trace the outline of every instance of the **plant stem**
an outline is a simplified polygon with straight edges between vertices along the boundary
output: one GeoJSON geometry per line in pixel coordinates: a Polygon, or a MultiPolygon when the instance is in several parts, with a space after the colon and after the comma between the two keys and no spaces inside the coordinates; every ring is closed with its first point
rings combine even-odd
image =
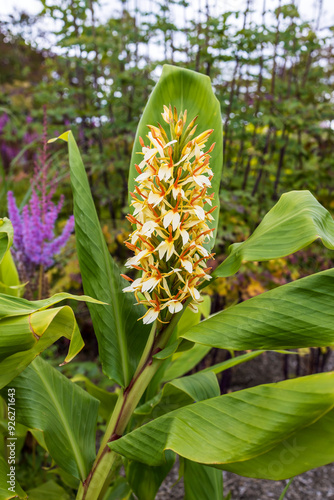
{"type": "Polygon", "coordinates": [[[120,395],[110,419],[98,453],[92,468],[87,478],[80,486],[77,496],[77,500],[98,500],[101,493],[106,487],[107,483],[110,479],[110,473],[112,469],[118,462],[119,455],[109,449],[108,443],[120,438],[124,433],[134,411],[151,380],[164,360],[154,359],[154,354],[160,351],[166,346],[181,315],[182,312],[173,316],[171,322],[156,337],[156,327],[153,326],[146,346],[136,371],[128,387],[120,395]]]}
{"type": "Polygon", "coordinates": [[[43,297],[43,286],[44,270],[44,266],[42,265],[40,265],[39,272],[38,293],[38,300],[41,300],[43,297]]]}

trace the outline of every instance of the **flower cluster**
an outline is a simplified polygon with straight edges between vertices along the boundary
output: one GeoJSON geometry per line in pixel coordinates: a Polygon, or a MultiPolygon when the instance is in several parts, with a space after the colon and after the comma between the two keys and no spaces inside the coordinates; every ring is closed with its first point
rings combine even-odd
{"type": "Polygon", "coordinates": [[[74,216],[69,218],[60,236],[55,237],[55,225],[64,201],[62,196],[58,204],[54,204],[50,199],[44,201],[40,199],[36,190],[34,188],[29,203],[23,207],[22,214],[18,210],[14,196],[11,191],[7,193],[9,217],[13,225],[14,231],[14,255],[17,260],[24,261],[28,268],[30,263],[31,264],[48,268],[54,264],[54,256],[57,255],[68,240],[74,228],[74,216]]]}
{"type": "Polygon", "coordinates": [[[148,146],[140,137],[143,159],[136,167],[137,173],[135,192],[131,193],[133,214],[126,217],[135,227],[126,244],[135,254],[126,262],[126,267],[136,269],[141,272],[140,278],[133,280],[125,275],[121,275],[132,283],[123,292],[134,292],[138,303],[146,305],[148,309],[142,320],[147,324],[155,321],[168,322],[172,314],[179,312],[190,299],[190,306],[196,311],[196,304],[201,301],[199,286],[210,277],[206,261],[213,256],[204,248],[214,231],[208,226],[213,219],[212,213],[216,207],[212,207],[213,194],[208,194],[213,174],[209,164],[213,143],[207,152],[202,151],[213,130],[208,130],[195,137],[196,126],[196,116],[186,128],[187,112],[178,114],[175,108],[164,106],[163,119],[169,126],[170,138],[162,126],[148,125],[148,146]]]}

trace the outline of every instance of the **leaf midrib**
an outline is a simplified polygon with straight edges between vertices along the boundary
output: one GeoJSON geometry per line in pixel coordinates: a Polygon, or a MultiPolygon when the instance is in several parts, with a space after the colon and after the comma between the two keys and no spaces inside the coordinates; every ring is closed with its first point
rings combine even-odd
{"type": "Polygon", "coordinates": [[[50,397],[62,422],[70,443],[71,447],[73,451],[75,460],[82,480],[84,480],[86,476],[86,470],[84,462],[79,448],[75,438],[69,425],[65,415],[58,401],[54,396],[51,386],[44,380],[41,374],[34,364],[31,364],[32,368],[34,369],[41,381],[50,397]]]}

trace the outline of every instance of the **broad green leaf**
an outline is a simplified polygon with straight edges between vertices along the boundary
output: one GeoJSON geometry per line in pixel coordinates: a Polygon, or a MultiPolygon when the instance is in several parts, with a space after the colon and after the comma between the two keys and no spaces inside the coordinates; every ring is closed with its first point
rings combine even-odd
{"type": "Polygon", "coordinates": [[[276,480],[286,479],[303,473],[309,470],[334,462],[334,410],[331,410],[310,426],[304,428],[299,430],[267,452],[249,460],[223,465],[222,468],[240,475],[249,477],[276,480]]]}
{"type": "Polygon", "coordinates": [[[179,338],[183,332],[187,331],[190,327],[199,323],[203,315],[205,319],[210,315],[211,301],[210,296],[204,294],[203,298],[203,302],[198,305],[198,312],[193,312],[188,306],[184,311],[176,327],[175,338],[179,338]]]}
{"type": "Polygon", "coordinates": [[[80,480],[76,478],[73,477],[73,476],[63,469],[59,467],[55,467],[48,470],[48,476],[53,475],[58,476],[61,480],[62,484],[63,484],[68,487],[77,491],[80,485],[80,480]]]}
{"type": "Polygon", "coordinates": [[[175,460],[175,453],[168,451],[166,454],[166,463],[160,466],[155,467],[151,467],[139,462],[130,461],[126,469],[126,477],[132,489],[138,498],[138,500],[154,500],[162,482],[170,471],[174,464],[175,460]]]}
{"type": "Polygon", "coordinates": [[[28,301],[26,299],[8,296],[4,294],[0,294],[0,319],[8,317],[25,315],[44,310],[66,299],[72,299],[76,301],[81,301],[90,302],[98,304],[102,304],[100,301],[85,295],[78,296],[63,292],[64,293],[58,293],[49,298],[35,301],[28,301]]]}
{"type": "Polygon", "coordinates": [[[223,496],[223,479],[221,471],[211,467],[188,460],[184,460],[184,481],[185,495],[184,500],[222,500],[223,496]]]}
{"type": "MultiPolygon", "coordinates": [[[[27,498],[27,494],[21,488],[17,481],[15,481],[15,485],[8,484],[8,479],[9,479],[8,475],[10,472],[9,466],[14,467],[14,465],[8,465],[7,461],[4,457],[0,455],[0,500],[10,500],[11,498],[18,497],[23,499],[27,498]],[[14,491],[8,489],[10,486],[14,491]]],[[[15,477],[17,473],[17,465],[15,466],[15,477]]]]}
{"type": "Polygon", "coordinates": [[[192,312],[190,308],[186,308],[181,317],[174,331],[169,345],[154,357],[161,359],[167,359],[153,378],[149,386],[148,391],[149,397],[156,393],[161,383],[171,380],[185,374],[193,368],[207,354],[210,349],[202,346],[197,346],[189,342],[187,346],[185,341],[180,338],[181,333],[186,331],[192,326],[197,324],[201,321],[201,316],[208,317],[210,313],[211,303],[211,298],[207,294],[203,298],[203,302],[199,305],[197,313],[192,312]]]}
{"type": "Polygon", "coordinates": [[[132,500],[132,496],[131,491],[132,491],[127,481],[124,477],[118,477],[115,481],[113,485],[108,489],[104,497],[104,500],[132,500]]]}
{"type": "Polygon", "coordinates": [[[13,259],[9,249],[5,254],[0,264],[0,293],[4,293],[10,295],[19,296],[20,290],[25,286],[20,284],[18,273],[13,259]]]}
{"type": "Polygon", "coordinates": [[[174,380],[164,385],[163,389],[156,396],[139,407],[135,410],[135,414],[148,416],[154,418],[181,407],[186,406],[194,402],[212,398],[220,394],[220,390],[217,379],[214,373],[209,372],[205,373],[200,372],[189,376],[174,380]]]}
{"type": "Polygon", "coordinates": [[[127,386],[138,364],[149,334],[150,328],[137,319],[145,313],[143,306],[133,307],[135,300],[131,294],[124,294],[122,290],[126,284],[108,250],[100,225],[92,197],[86,172],[75,140],[71,132],[67,132],[60,137],[68,142],[70,168],[74,207],[76,244],[84,290],[88,295],[107,303],[107,305],[97,306],[92,304],[88,305],[91,314],[95,332],[98,341],[100,358],[104,373],[110,378],[123,387],[127,386]]]}
{"type": "Polygon", "coordinates": [[[249,352],[232,358],[227,360],[208,367],[200,371],[199,373],[211,372],[215,374],[218,374],[231,368],[238,365],[251,360],[260,355],[266,351],[255,351],[253,352],[249,352]]]}
{"type": "Polygon", "coordinates": [[[0,293],[6,293],[10,295],[18,296],[19,294],[20,284],[17,270],[10,252],[10,248],[13,242],[13,228],[10,220],[6,218],[2,218],[0,221],[0,293]]]}
{"type": "Polygon", "coordinates": [[[204,464],[217,466],[233,462],[248,460],[267,452],[299,430],[311,425],[334,407],[334,371],[267,385],[263,385],[210,399],[176,410],[156,419],[109,444],[110,448],[130,459],[140,461],[149,465],[158,465],[163,463],[165,450],[172,450],[183,457],[204,464]]]}
{"type": "Polygon", "coordinates": [[[191,349],[187,351],[174,354],[169,365],[165,371],[163,377],[163,383],[177,378],[182,376],[190,371],[208,354],[212,347],[198,344],[195,344],[191,349]]]}
{"type": "Polygon", "coordinates": [[[334,294],[334,269],[330,269],[282,286],[245,301],[216,314],[182,334],[183,337],[193,342],[220,348],[237,350],[260,349],[284,349],[329,346],[334,344],[334,312],[333,308],[334,294]]]}
{"type": "Polygon", "coordinates": [[[12,245],[13,241],[13,238],[14,234],[12,225],[9,219],[7,218],[0,218],[0,263],[2,262],[3,258],[12,245]]]}
{"type": "Polygon", "coordinates": [[[228,257],[217,268],[212,274],[215,277],[226,277],[235,274],[239,269],[243,261],[263,261],[283,257],[293,253],[307,246],[319,237],[328,249],[334,249],[334,221],[330,214],[314,197],[308,190],[304,191],[293,191],[283,194],[278,202],[267,214],[251,236],[244,243],[237,243],[230,246],[228,257]]]}
{"type": "MultiPolygon", "coordinates": [[[[219,210],[219,199],[218,195],[221,177],[222,165],[222,122],[220,105],[213,93],[210,80],[208,76],[176,66],[164,65],[161,76],[153,91],[145,108],[137,129],[131,160],[129,175],[129,192],[133,192],[135,184],[134,180],[138,175],[135,169],[135,165],[140,157],[141,147],[139,141],[140,136],[145,138],[149,130],[146,125],[165,124],[162,119],[163,105],[176,107],[178,112],[187,110],[188,116],[187,124],[198,114],[196,135],[208,129],[215,129],[210,138],[210,144],[217,143],[211,155],[210,164],[214,174],[212,181],[212,187],[208,192],[215,192],[214,205],[218,206],[213,215],[215,219],[210,226],[217,229],[219,210]]],[[[210,242],[210,248],[214,243],[214,237],[210,242]]]]}
{"type": "Polygon", "coordinates": [[[59,485],[53,480],[49,480],[48,482],[44,483],[37,487],[28,491],[29,500],[70,500],[70,495],[59,485]]]}
{"type": "MultiPolygon", "coordinates": [[[[11,382],[11,387],[15,388],[16,396],[16,421],[30,428],[43,431],[47,448],[54,461],[61,467],[75,477],[84,480],[88,474],[95,456],[95,429],[99,402],[75,384],[70,381],[57,370],[41,358],[36,358],[29,367],[11,382]]],[[[6,389],[2,389],[1,394],[6,395],[6,389]]]]}
{"type": "MultiPolygon", "coordinates": [[[[18,457],[24,444],[26,438],[27,432],[30,430],[25,426],[16,422],[15,425],[15,449],[16,457],[18,457]]],[[[9,421],[8,419],[0,418],[0,435],[4,438],[8,437],[8,432],[9,426],[8,428],[9,421]]]]}
{"type": "Polygon", "coordinates": [[[23,299],[0,294],[0,388],[7,384],[22,371],[43,351],[63,336],[70,340],[69,352],[64,361],[66,363],[72,360],[84,345],[73,311],[69,306],[47,309],[48,306],[59,302],[65,298],[70,298],[86,302],[94,300],[84,296],[73,296],[69,294],[59,294],[43,301],[30,302],[23,299]]]}
{"type": "Polygon", "coordinates": [[[95,398],[100,401],[99,410],[100,415],[106,420],[108,420],[114,408],[118,398],[118,394],[114,392],[112,393],[95,385],[89,378],[81,374],[77,374],[70,380],[76,383],[83,382],[88,393],[95,398]]]}

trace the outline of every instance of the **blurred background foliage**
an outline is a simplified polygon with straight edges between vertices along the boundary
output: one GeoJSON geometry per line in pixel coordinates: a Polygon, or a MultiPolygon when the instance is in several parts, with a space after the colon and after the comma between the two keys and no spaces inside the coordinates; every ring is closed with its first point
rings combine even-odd
{"type": "MultiPolygon", "coordinates": [[[[27,201],[37,153],[41,143],[43,124],[43,107],[47,106],[48,136],[52,138],[70,128],[74,133],[84,158],[95,202],[109,248],[122,267],[128,251],[123,244],[131,229],[127,220],[127,178],[133,140],[139,118],[164,63],[178,64],[209,76],[221,105],[224,127],[224,169],[220,191],[221,211],[215,251],[219,263],[231,243],[245,240],[283,192],[295,189],[309,189],[327,209],[334,210],[333,190],[334,186],[333,125],[334,53],[333,26],[319,27],[324,2],[318,0],[316,17],[309,23],[301,17],[295,2],[245,0],[243,11],[218,12],[208,0],[191,4],[185,0],[154,0],[144,3],[135,0],[114,2],[112,17],[101,16],[101,2],[97,0],[40,0],[40,14],[33,16],[19,11],[0,22],[0,211],[5,216],[7,210],[6,191],[13,190],[21,208],[27,201]]],[[[279,261],[245,265],[235,277],[217,280],[208,290],[212,298],[212,312],[304,275],[331,267],[331,254],[314,244],[310,249],[279,261]]],[[[81,290],[80,274],[73,237],[48,274],[51,292],[81,290]]],[[[62,145],[48,147],[51,158],[49,177],[58,182],[56,197],[65,194],[65,201],[62,213],[64,221],[71,213],[72,209],[66,154],[62,145]]],[[[81,304],[84,327],[89,329],[89,317],[81,304]]]]}

